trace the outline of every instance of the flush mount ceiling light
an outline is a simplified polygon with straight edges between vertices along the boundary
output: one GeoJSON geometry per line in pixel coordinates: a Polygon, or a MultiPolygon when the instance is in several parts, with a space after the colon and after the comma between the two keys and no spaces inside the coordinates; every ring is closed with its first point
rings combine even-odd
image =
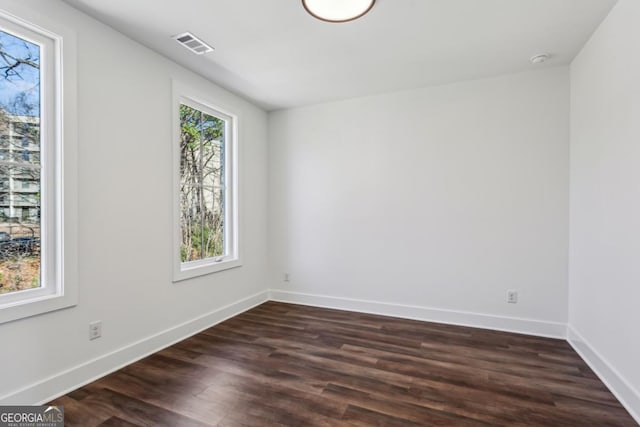
{"type": "Polygon", "coordinates": [[[549,55],[547,54],[539,54],[535,55],[530,58],[530,62],[534,64],[540,64],[548,60],[549,59],[549,55]]]}
{"type": "Polygon", "coordinates": [[[302,0],[302,3],[307,12],[314,17],[321,20],[335,23],[352,21],[361,17],[371,10],[375,3],[375,0],[302,0]]]}

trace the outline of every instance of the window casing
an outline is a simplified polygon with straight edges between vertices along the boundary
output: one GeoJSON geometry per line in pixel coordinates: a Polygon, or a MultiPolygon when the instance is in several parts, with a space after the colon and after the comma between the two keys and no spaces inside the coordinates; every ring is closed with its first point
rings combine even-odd
{"type": "MultiPolygon", "coordinates": [[[[39,259],[39,273],[33,274],[31,287],[15,287],[12,291],[0,294],[0,323],[11,321],[75,305],[77,301],[76,242],[76,193],[75,172],[66,175],[62,164],[75,168],[76,134],[72,125],[63,126],[64,120],[75,123],[75,92],[74,88],[75,72],[75,36],[67,30],[25,9],[20,12],[0,10],[0,31],[38,52],[38,77],[38,84],[29,88],[39,94],[38,111],[9,111],[5,100],[1,121],[3,130],[0,163],[2,174],[0,185],[6,207],[0,220],[8,230],[1,236],[9,250],[0,255],[14,257],[13,248],[21,241],[29,243],[29,257],[39,259]],[[19,228],[31,229],[31,234],[26,237],[14,231],[19,228]],[[69,74],[63,77],[62,72],[63,61],[69,74]],[[63,102],[63,91],[66,98],[63,102]]],[[[2,94],[5,98],[11,94],[6,85],[2,94]]],[[[22,247],[19,251],[21,257],[25,253],[22,247]]]]}
{"type": "Polygon", "coordinates": [[[173,252],[174,282],[240,266],[238,246],[237,171],[237,117],[215,106],[192,89],[174,81],[174,248],[173,252]]]}

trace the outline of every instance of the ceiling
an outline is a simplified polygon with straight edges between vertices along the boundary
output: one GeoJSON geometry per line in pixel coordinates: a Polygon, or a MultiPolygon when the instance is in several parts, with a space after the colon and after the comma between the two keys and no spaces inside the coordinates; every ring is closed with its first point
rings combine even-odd
{"type": "Polygon", "coordinates": [[[353,22],[337,24],[318,21],[306,13],[300,0],[179,0],[64,0],[69,4],[91,15],[141,43],[269,110],[293,107],[329,101],[568,64],[569,64],[617,0],[378,0],[369,15],[353,22]],[[200,56],[191,53],[170,37],[188,30],[215,48],[213,52],[200,56]],[[543,64],[532,65],[528,58],[539,53],[548,53],[552,58],[543,64]]]}

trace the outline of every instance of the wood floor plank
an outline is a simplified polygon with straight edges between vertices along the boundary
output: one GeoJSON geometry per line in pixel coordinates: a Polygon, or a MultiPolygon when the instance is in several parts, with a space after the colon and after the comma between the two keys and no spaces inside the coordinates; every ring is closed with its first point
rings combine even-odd
{"type": "Polygon", "coordinates": [[[467,426],[637,426],[632,418],[566,341],[472,328],[274,302],[267,302],[68,394],[51,403],[65,405],[66,426],[173,426],[467,426]]]}
{"type": "MultiPolygon", "coordinates": [[[[171,427],[179,426],[186,427],[203,427],[211,424],[200,422],[167,409],[154,405],[107,388],[97,387],[93,386],[91,395],[81,401],[89,407],[97,407],[111,411],[113,415],[132,424],[142,426],[171,427]]],[[[85,427],[89,425],[84,422],[80,422],[76,424],[71,424],[65,421],[65,426],[73,426],[75,425],[85,427]]]]}
{"type": "Polygon", "coordinates": [[[202,398],[202,393],[207,390],[207,386],[195,387],[188,392],[164,385],[159,386],[153,381],[148,381],[145,375],[134,376],[124,371],[120,371],[99,381],[100,385],[111,390],[117,390],[133,399],[136,399],[207,424],[222,420],[228,412],[234,409],[236,402],[229,399],[218,399],[214,401],[202,398]]]}
{"type": "Polygon", "coordinates": [[[113,413],[109,408],[96,407],[87,405],[83,402],[77,400],[69,395],[65,395],[57,399],[53,405],[60,405],[64,406],[64,410],[65,424],[70,426],[79,425],[90,427],[100,425],[111,417],[113,413]]]}
{"type": "Polygon", "coordinates": [[[381,396],[373,393],[366,393],[359,390],[351,390],[347,387],[331,384],[325,389],[325,394],[345,401],[351,405],[366,409],[370,411],[377,412],[393,418],[403,419],[412,423],[423,423],[424,425],[489,426],[493,424],[484,422],[479,419],[475,419],[450,411],[444,411],[434,408],[427,404],[414,404],[402,398],[398,399],[389,399],[385,396],[381,396]]]}
{"type": "Polygon", "coordinates": [[[416,423],[403,418],[399,418],[353,405],[350,404],[342,418],[344,422],[354,426],[369,427],[420,427],[424,425],[423,423],[416,423]]]}
{"type": "Polygon", "coordinates": [[[139,427],[139,425],[131,423],[116,416],[113,416],[108,419],[104,422],[100,424],[99,423],[99,427],[139,427]]]}

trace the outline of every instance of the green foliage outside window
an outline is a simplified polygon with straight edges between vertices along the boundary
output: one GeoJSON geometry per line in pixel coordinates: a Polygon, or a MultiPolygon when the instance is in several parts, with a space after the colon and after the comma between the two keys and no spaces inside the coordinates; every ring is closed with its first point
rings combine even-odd
{"type": "Polygon", "coordinates": [[[181,127],[180,140],[180,193],[181,261],[185,262],[220,256],[224,255],[224,161],[225,121],[187,105],[180,104],[180,123],[181,127]]]}

